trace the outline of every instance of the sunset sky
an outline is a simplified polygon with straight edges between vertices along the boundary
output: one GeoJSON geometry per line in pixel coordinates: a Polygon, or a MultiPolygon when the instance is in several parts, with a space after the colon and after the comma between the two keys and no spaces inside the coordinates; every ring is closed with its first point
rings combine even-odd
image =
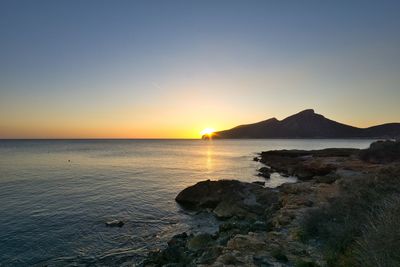
{"type": "Polygon", "coordinates": [[[256,122],[272,117],[280,119],[307,108],[311,108],[331,119],[361,127],[388,122],[400,122],[400,1],[167,1],[36,1],[2,0],[0,4],[0,138],[198,138],[203,128],[226,129],[240,124],[256,122]]]}

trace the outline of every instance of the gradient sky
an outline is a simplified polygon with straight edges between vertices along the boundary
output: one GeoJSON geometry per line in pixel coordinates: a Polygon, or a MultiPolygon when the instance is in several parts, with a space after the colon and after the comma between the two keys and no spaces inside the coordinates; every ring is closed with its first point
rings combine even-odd
{"type": "Polygon", "coordinates": [[[0,5],[0,138],[197,138],[202,129],[209,127],[220,130],[273,117],[281,118],[307,108],[311,108],[331,119],[361,127],[400,120],[400,1],[166,1],[66,1],[38,1],[1,0],[0,5]]]}

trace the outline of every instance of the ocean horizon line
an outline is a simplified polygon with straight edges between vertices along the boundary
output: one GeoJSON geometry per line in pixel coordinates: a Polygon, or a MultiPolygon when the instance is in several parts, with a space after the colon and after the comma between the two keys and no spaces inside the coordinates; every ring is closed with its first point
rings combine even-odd
{"type": "Polygon", "coordinates": [[[300,138],[235,138],[213,139],[191,138],[0,138],[0,141],[115,141],[144,140],[142,141],[150,140],[154,141],[161,140],[159,141],[166,140],[177,140],[175,141],[184,140],[195,140],[208,141],[241,140],[299,140],[382,140],[386,138],[374,138],[363,137],[341,138],[304,138],[298,137],[300,138]]]}

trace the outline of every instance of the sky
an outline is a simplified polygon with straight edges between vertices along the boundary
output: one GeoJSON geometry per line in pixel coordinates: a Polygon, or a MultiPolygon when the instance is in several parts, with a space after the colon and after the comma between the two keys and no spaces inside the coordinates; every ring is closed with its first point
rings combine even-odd
{"type": "Polygon", "coordinates": [[[274,117],[281,119],[309,107],[329,118],[359,127],[365,127],[388,122],[400,122],[400,1],[294,1],[219,0],[211,1],[125,1],[79,0],[42,1],[0,0],[0,138],[199,138],[203,128],[225,129],[274,117]]]}

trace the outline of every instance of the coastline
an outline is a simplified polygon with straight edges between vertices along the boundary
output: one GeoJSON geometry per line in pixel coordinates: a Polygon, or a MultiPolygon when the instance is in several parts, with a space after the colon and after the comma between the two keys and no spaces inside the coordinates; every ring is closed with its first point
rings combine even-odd
{"type": "MultiPolygon", "coordinates": [[[[332,257],[326,254],[332,252],[323,236],[314,233],[323,228],[322,222],[332,214],[325,214],[323,219],[316,217],[319,213],[332,210],[336,203],[347,203],[350,193],[364,188],[360,185],[367,183],[378,185],[386,180],[389,172],[391,179],[399,174],[399,141],[374,142],[369,149],[328,149],[307,151],[301,150],[281,150],[262,152],[257,160],[266,165],[260,169],[260,175],[268,178],[271,173],[277,172],[283,175],[292,175],[298,178],[297,183],[285,183],[275,189],[267,188],[260,183],[249,183],[232,180],[204,181],[184,189],[175,200],[185,208],[213,213],[221,222],[218,231],[213,234],[201,233],[196,235],[185,233],[178,234],[171,239],[164,250],[151,252],[139,266],[332,266],[332,260],[343,263],[356,263],[363,259],[356,255],[345,256],[350,249],[354,250],[353,241],[362,237],[360,232],[344,248],[345,253],[336,251],[332,257]],[[392,154],[388,153],[394,145],[396,150],[392,154]],[[313,222],[317,218],[319,222],[313,222]]],[[[398,193],[395,184],[387,186],[383,194],[368,204],[377,204],[382,199],[398,193]]],[[[341,225],[342,218],[334,214],[333,219],[338,221],[337,226],[341,225]]],[[[362,216],[369,210],[360,210],[362,216]]],[[[355,225],[356,229],[361,225],[355,225]]]]}

